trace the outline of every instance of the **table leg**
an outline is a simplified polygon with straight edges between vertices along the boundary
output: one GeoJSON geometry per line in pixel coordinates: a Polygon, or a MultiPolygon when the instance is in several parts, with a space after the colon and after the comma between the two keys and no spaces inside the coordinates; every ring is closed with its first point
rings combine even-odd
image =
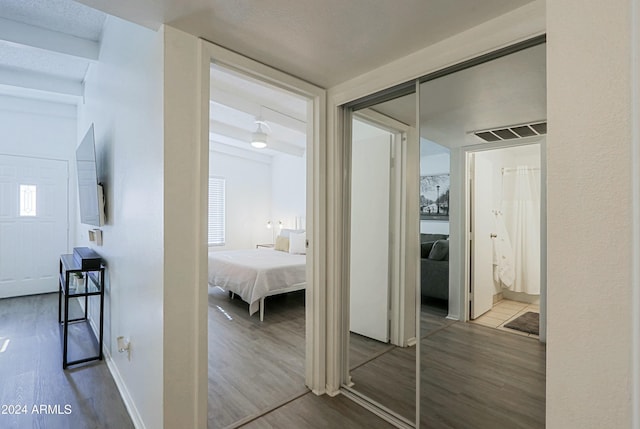
{"type": "Polygon", "coordinates": [[[63,369],[66,369],[68,365],[67,364],[68,358],[67,360],[68,344],[68,321],[69,317],[68,312],[69,314],[68,308],[69,300],[68,291],[68,287],[65,287],[66,294],[65,295],[64,321],[63,328],[63,369]]]}
{"type": "Polygon", "coordinates": [[[59,303],[58,310],[58,322],[61,323],[61,310],[62,292],[62,285],[59,279],[59,288],[58,305],[59,303]]]}
{"type": "Polygon", "coordinates": [[[104,270],[101,270],[100,275],[101,294],[100,295],[100,316],[99,339],[99,359],[102,360],[103,358],[103,338],[104,304],[104,270]]]}

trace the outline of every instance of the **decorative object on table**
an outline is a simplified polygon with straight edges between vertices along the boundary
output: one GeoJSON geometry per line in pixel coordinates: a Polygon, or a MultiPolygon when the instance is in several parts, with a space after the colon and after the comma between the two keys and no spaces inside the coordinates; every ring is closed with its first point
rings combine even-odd
{"type": "Polygon", "coordinates": [[[82,273],[73,273],[73,283],[76,288],[82,288],[84,285],[84,275],[83,277],[82,273]]]}

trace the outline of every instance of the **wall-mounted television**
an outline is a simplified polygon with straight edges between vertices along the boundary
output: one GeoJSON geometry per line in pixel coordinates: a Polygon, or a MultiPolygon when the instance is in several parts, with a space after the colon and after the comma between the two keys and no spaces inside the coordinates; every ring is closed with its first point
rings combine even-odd
{"type": "Polygon", "coordinates": [[[93,123],[76,149],[76,158],[80,215],[80,222],[87,225],[100,226],[104,225],[105,219],[103,190],[102,186],[98,181],[94,130],[94,126],[93,123]]]}

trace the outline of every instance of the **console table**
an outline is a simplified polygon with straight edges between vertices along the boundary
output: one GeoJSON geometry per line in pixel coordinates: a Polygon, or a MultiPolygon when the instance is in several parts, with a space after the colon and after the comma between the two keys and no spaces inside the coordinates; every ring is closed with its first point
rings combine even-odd
{"type": "MultiPolygon", "coordinates": [[[[74,258],[74,254],[66,254],[60,256],[59,281],[59,297],[58,320],[63,329],[63,370],[69,366],[95,360],[102,360],[104,312],[104,277],[105,267],[101,263],[99,268],[83,269],[81,262],[74,258]],[[98,296],[100,303],[98,350],[97,355],[71,361],[68,360],[68,327],[70,323],[82,322],[89,324],[88,309],[88,300],[90,296],[98,296]],[[84,298],[84,317],[69,319],[69,298],[84,298]],[[82,285],[72,280],[78,275],[83,279],[82,285]]],[[[87,329],[95,334],[89,325],[87,329]]]]}

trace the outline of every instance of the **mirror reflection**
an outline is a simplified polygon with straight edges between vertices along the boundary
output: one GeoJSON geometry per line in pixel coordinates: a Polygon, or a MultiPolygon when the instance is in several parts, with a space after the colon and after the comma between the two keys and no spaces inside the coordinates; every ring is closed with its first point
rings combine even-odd
{"type": "Polygon", "coordinates": [[[540,221],[543,217],[544,183],[541,179],[544,166],[542,155],[546,133],[546,104],[545,45],[539,45],[420,84],[420,140],[421,334],[420,427],[545,427],[545,354],[544,335],[540,322],[544,320],[544,306],[540,306],[545,274],[541,269],[541,250],[544,244],[540,221]]]}
{"type": "Polygon", "coordinates": [[[352,116],[350,206],[349,334],[349,388],[376,405],[385,409],[404,422],[414,422],[416,413],[416,287],[416,264],[409,262],[404,248],[408,245],[406,225],[406,185],[407,157],[410,150],[417,152],[416,107],[416,94],[410,94],[354,112],[352,116]],[[416,143],[410,148],[412,137],[416,143]]]}
{"type": "Polygon", "coordinates": [[[546,87],[545,44],[540,44],[419,84],[419,131],[416,127],[416,94],[405,95],[351,112],[351,144],[345,156],[350,167],[349,195],[350,225],[348,373],[343,387],[410,427],[513,427],[545,427],[545,315],[546,277],[543,261],[546,245],[544,230],[545,207],[546,87]]]}

